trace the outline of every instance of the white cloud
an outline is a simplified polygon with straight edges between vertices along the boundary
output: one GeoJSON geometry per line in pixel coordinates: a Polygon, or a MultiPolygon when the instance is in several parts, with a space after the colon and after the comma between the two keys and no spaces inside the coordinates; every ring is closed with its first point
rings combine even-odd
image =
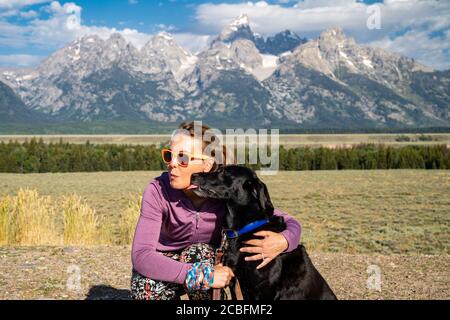
{"type": "MultiPolygon", "coordinates": [[[[281,1],[276,4],[270,4],[264,1],[236,3],[202,4],[197,6],[196,19],[199,23],[197,30],[208,30],[201,33],[179,32],[172,35],[179,44],[192,52],[197,52],[206,47],[211,40],[220,30],[241,13],[248,13],[251,26],[259,34],[268,35],[287,29],[295,31],[302,36],[317,37],[319,33],[330,27],[341,26],[347,34],[354,37],[359,42],[377,46],[415,58],[425,64],[440,69],[450,67],[449,51],[450,45],[448,34],[450,27],[450,2],[429,0],[385,0],[383,4],[378,4],[381,14],[381,30],[369,30],[366,25],[369,15],[367,11],[368,5],[355,0],[305,0],[292,5],[293,1],[281,1]],[[431,37],[436,32],[444,33],[442,37],[431,37]]],[[[96,34],[104,39],[117,31],[139,48],[151,39],[152,35],[130,28],[119,29],[100,26],[88,26],[81,23],[82,8],[71,2],[62,4],[57,1],[29,0],[0,0],[0,46],[12,48],[34,48],[47,52],[55,50],[86,34],[96,34]],[[25,8],[32,4],[43,4],[39,12],[45,11],[49,15],[44,19],[38,12],[25,8]],[[19,16],[26,23],[18,24],[9,22],[11,16],[19,16]]],[[[155,30],[175,31],[175,26],[164,24],[154,25],[155,30]]]]}
{"type": "Polygon", "coordinates": [[[49,0],[0,0],[0,9],[5,8],[19,8],[37,4],[47,3],[51,1],[49,0]]]}
{"type": "Polygon", "coordinates": [[[231,20],[243,13],[249,14],[250,19],[250,26],[257,32],[261,34],[272,34],[285,29],[306,32],[312,31],[317,32],[336,25],[352,27],[360,26],[365,28],[366,12],[365,5],[361,3],[357,3],[352,0],[336,1],[316,1],[322,5],[314,7],[315,1],[306,0],[292,7],[287,7],[276,4],[269,4],[264,1],[233,4],[224,3],[218,4],[207,3],[198,6],[196,17],[199,23],[210,28],[215,32],[219,32],[224,27],[229,24],[231,20]],[[348,3],[345,7],[342,2],[348,3]],[[349,2],[352,3],[351,7],[348,6],[349,2]]]}
{"type": "MultiPolygon", "coordinates": [[[[143,46],[151,39],[152,35],[148,34],[142,33],[134,29],[124,28],[126,29],[114,31],[119,32],[126,40],[130,42],[136,47],[139,49],[143,46]]],[[[110,32],[108,36],[113,33],[114,32],[110,32]]]]}
{"type": "Polygon", "coordinates": [[[142,33],[135,29],[126,28],[119,30],[115,28],[111,28],[99,26],[87,26],[82,24],[81,19],[82,8],[74,3],[68,3],[62,4],[57,1],[53,1],[43,9],[50,15],[47,19],[32,19],[25,25],[19,25],[0,20],[0,45],[16,48],[26,47],[32,45],[42,49],[57,49],[76,39],[88,34],[95,34],[104,39],[108,38],[112,34],[117,32],[121,34],[129,41],[139,48],[147,42],[152,36],[148,34],[142,33]]]}
{"type": "Polygon", "coordinates": [[[416,32],[410,31],[401,36],[391,39],[387,37],[370,43],[371,46],[378,47],[392,52],[396,52],[406,56],[414,58],[423,64],[438,69],[450,69],[449,49],[450,37],[450,31],[445,32],[440,36],[430,37],[427,32],[416,32]]]}
{"type": "Polygon", "coordinates": [[[172,35],[177,43],[184,48],[189,50],[192,53],[197,53],[206,48],[212,39],[213,37],[209,35],[202,35],[191,33],[174,33],[172,35]]]}
{"type": "MultiPolygon", "coordinates": [[[[120,33],[126,40],[130,42],[139,49],[152,38],[153,35],[141,32],[135,29],[129,28],[118,29],[100,26],[87,26],[83,24],[81,18],[82,8],[74,3],[66,3],[62,4],[56,0],[41,8],[50,15],[45,19],[36,18],[35,12],[15,10],[16,15],[29,18],[28,22],[23,25],[14,24],[0,18],[0,46],[4,46],[12,48],[35,48],[46,51],[52,51],[62,47],[74,40],[88,34],[95,34],[103,39],[107,39],[114,33],[120,33]]],[[[206,47],[211,37],[207,35],[199,35],[191,33],[175,33],[173,35],[176,41],[183,47],[193,52],[197,52],[206,47]]],[[[28,66],[37,64],[41,59],[41,57],[26,55],[4,55],[0,61],[4,65],[28,66]]],[[[171,31],[175,30],[174,25],[157,24],[155,28],[159,30],[171,31]]]]}
{"type": "Polygon", "coordinates": [[[430,65],[442,64],[447,66],[450,58],[444,51],[450,49],[450,42],[447,41],[439,46],[431,46],[429,51],[422,50],[414,37],[415,35],[430,44],[439,40],[431,38],[430,34],[436,31],[450,30],[450,1],[420,0],[386,0],[382,3],[376,4],[380,10],[381,29],[369,29],[366,24],[371,13],[367,11],[369,5],[355,0],[304,0],[292,6],[283,6],[279,4],[270,4],[264,1],[239,3],[235,4],[227,3],[214,4],[210,3],[199,5],[196,12],[196,18],[199,24],[215,33],[219,31],[242,13],[248,14],[250,18],[250,25],[255,32],[265,35],[273,34],[286,29],[292,30],[303,36],[312,37],[317,37],[319,33],[330,27],[339,26],[343,28],[346,33],[362,43],[370,43],[384,39],[384,47],[391,51],[398,44],[402,44],[405,49],[409,49],[406,55],[415,57],[424,63],[430,65]],[[408,30],[409,36],[401,38],[397,35],[403,33],[408,30]],[[392,44],[387,43],[390,39],[392,44]]]}
{"type": "Polygon", "coordinates": [[[163,31],[170,32],[175,30],[177,28],[173,25],[159,24],[155,24],[157,25],[154,25],[154,29],[158,30],[159,31],[163,31]]]}
{"type": "Polygon", "coordinates": [[[0,18],[6,17],[15,16],[19,14],[19,11],[15,9],[10,9],[6,10],[0,11],[0,18]]]}
{"type": "Polygon", "coordinates": [[[45,58],[41,56],[30,55],[24,54],[12,54],[10,55],[0,55],[0,65],[3,66],[9,66],[13,65],[23,67],[33,66],[37,64],[45,58]]]}
{"type": "MultiPolygon", "coordinates": [[[[196,20],[204,26],[212,28],[216,33],[241,13],[248,13],[251,26],[256,32],[263,34],[272,34],[284,29],[291,29],[302,33],[313,32],[320,32],[327,28],[338,25],[351,32],[359,33],[370,32],[366,25],[369,15],[367,11],[369,5],[353,0],[304,0],[291,7],[287,7],[276,4],[270,4],[264,1],[233,4],[224,3],[218,4],[207,3],[197,6],[196,20]]],[[[450,3],[431,0],[427,1],[415,0],[406,1],[398,0],[385,0],[384,4],[377,4],[381,10],[381,27],[387,32],[413,24],[417,25],[437,18],[443,23],[447,22],[450,15],[450,3]]]]}
{"type": "Polygon", "coordinates": [[[11,47],[15,48],[18,47],[26,47],[26,36],[27,28],[26,28],[3,21],[0,20],[0,46],[11,47]]]}
{"type": "Polygon", "coordinates": [[[25,11],[19,12],[19,16],[26,19],[35,18],[38,14],[37,12],[33,10],[28,10],[30,11],[25,11]]]}

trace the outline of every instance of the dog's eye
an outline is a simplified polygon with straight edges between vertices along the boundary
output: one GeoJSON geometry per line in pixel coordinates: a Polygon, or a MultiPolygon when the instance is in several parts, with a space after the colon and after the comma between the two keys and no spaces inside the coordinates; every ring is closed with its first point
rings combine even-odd
{"type": "Polygon", "coordinates": [[[246,189],[248,189],[252,188],[253,184],[250,180],[248,180],[244,182],[243,187],[246,189]]]}
{"type": "Polygon", "coordinates": [[[228,176],[224,176],[223,179],[224,183],[228,185],[230,185],[232,183],[232,179],[228,176]]]}

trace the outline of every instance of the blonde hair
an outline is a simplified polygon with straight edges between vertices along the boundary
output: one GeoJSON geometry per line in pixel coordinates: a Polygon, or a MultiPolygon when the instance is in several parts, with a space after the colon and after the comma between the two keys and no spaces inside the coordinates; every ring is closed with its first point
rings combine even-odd
{"type": "MultiPolygon", "coordinates": [[[[219,141],[219,145],[223,146],[221,154],[217,155],[213,148],[210,155],[214,157],[214,163],[212,168],[210,172],[212,172],[227,164],[233,164],[235,163],[233,154],[229,152],[225,145],[221,142],[219,138],[216,134],[212,133],[212,129],[209,125],[201,124],[202,151],[204,151],[207,147],[213,143],[218,143],[215,141],[219,141]],[[204,139],[205,133],[208,132],[208,135],[212,135],[210,141],[204,139]]],[[[194,123],[197,121],[193,121],[187,122],[185,121],[180,124],[178,128],[180,130],[184,130],[189,133],[190,137],[197,137],[195,131],[195,127],[200,125],[194,123]]]]}

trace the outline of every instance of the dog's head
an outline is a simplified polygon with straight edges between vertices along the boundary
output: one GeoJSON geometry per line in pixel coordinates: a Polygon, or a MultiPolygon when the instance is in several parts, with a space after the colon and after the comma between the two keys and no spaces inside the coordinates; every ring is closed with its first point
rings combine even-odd
{"type": "Polygon", "coordinates": [[[198,173],[192,174],[191,183],[198,187],[192,191],[199,196],[225,200],[230,202],[232,206],[245,208],[247,214],[255,214],[255,217],[248,217],[251,221],[251,218],[258,219],[269,217],[273,215],[274,208],[270,199],[266,185],[258,178],[254,171],[244,166],[232,165],[220,167],[217,171],[209,173],[198,173]]]}

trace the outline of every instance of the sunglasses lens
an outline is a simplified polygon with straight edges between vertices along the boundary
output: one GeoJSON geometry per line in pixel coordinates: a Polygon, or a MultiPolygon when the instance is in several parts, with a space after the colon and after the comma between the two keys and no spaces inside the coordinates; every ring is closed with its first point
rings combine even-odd
{"type": "Polygon", "coordinates": [[[163,158],[163,161],[167,163],[170,163],[172,159],[172,154],[169,150],[165,150],[165,152],[164,150],[162,154],[163,158]]]}
{"type": "Polygon", "coordinates": [[[189,155],[185,154],[184,154],[180,152],[178,155],[178,159],[177,157],[178,163],[182,166],[187,166],[189,163],[189,155]]]}

